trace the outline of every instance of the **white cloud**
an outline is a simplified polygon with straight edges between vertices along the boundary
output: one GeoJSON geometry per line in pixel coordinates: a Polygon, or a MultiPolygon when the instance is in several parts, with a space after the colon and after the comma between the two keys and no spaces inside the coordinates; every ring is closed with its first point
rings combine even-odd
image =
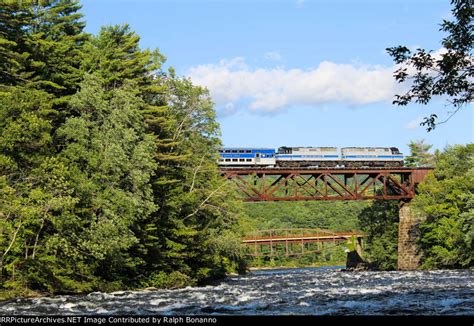
{"type": "MultiPolygon", "coordinates": [[[[347,64],[339,64],[328,61],[321,62],[318,67],[310,69],[287,69],[280,67],[266,69],[249,67],[243,58],[239,57],[231,60],[222,60],[216,64],[208,64],[192,67],[187,74],[195,83],[207,87],[217,105],[222,107],[229,103],[245,100],[250,110],[261,112],[272,112],[298,105],[313,106],[319,106],[331,103],[342,103],[352,106],[361,106],[367,104],[386,101],[390,103],[394,95],[400,92],[400,87],[393,78],[394,66],[386,67],[375,65],[347,64]]],[[[230,109],[225,111],[234,111],[234,106],[230,109]]]]}
{"type": "Polygon", "coordinates": [[[275,61],[280,61],[282,58],[280,54],[278,52],[274,51],[269,51],[271,52],[267,52],[264,54],[264,58],[268,60],[275,61]]]}
{"type": "Polygon", "coordinates": [[[420,123],[424,121],[425,120],[421,117],[417,117],[416,119],[412,120],[405,125],[405,128],[408,129],[415,129],[419,127],[420,127],[420,123]]]}

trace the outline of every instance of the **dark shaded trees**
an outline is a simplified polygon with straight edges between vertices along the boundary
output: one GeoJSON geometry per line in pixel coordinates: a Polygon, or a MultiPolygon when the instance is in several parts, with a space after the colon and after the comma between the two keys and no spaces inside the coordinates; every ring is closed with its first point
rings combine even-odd
{"type": "MultiPolygon", "coordinates": [[[[1,263],[12,287],[22,287],[51,292],[80,292],[93,290],[118,288],[128,283],[126,269],[134,263],[134,258],[129,256],[127,251],[137,240],[130,227],[156,210],[149,181],[156,164],[153,159],[155,150],[153,136],[145,134],[145,123],[140,113],[141,101],[130,84],[106,93],[100,79],[90,76],[82,83],[81,90],[70,99],[70,106],[78,115],[68,119],[57,131],[57,136],[65,147],[58,156],[51,150],[50,123],[33,118],[35,113],[34,107],[38,103],[40,92],[26,94],[37,95],[32,102],[20,102],[27,112],[4,128],[9,139],[2,139],[4,171],[11,171],[2,178],[1,210],[2,214],[2,248],[8,248],[3,252],[1,263]],[[9,155],[8,147],[13,148],[16,155],[9,155]],[[22,154],[22,147],[26,147],[26,153],[22,154]],[[23,120],[26,125],[19,129],[23,120]]],[[[5,111],[9,111],[18,98],[11,102],[7,102],[5,111]]]]}
{"type": "Polygon", "coordinates": [[[365,247],[364,259],[368,262],[371,268],[383,270],[393,270],[397,268],[398,254],[398,235],[399,207],[397,201],[374,200],[370,206],[360,212],[359,217],[359,221],[361,228],[367,236],[364,240],[366,244],[365,247]]]}
{"type": "Polygon", "coordinates": [[[25,292],[30,288],[43,289],[53,289],[52,282],[43,282],[51,276],[43,274],[44,270],[35,267],[49,264],[51,256],[47,254],[46,241],[51,235],[58,217],[72,212],[77,201],[67,175],[68,168],[57,156],[57,145],[54,132],[68,114],[65,110],[67,98],[77,90],[80,79],[78,54],[86,35],[81,32],[84,25],[80,20],[81,15],[77,13],[80,7],[77,1],[1,1],[0,12],[0,112],[0,217],[2,221],[0,230],[1,274],[1,286],[16,293],[25,292]]]}
{"type": "Polygon", "coordinates": [[[6,1],[0,1],[0,12],[0,91],[5,92],[11,86],[26,83],[33,73],[26,71],[26,62],[31,53],[26,52],[26,47],[25,43],[28,36],[25,30],[28,24],[29,18],[27,9],[18,2],[6,1]]]}

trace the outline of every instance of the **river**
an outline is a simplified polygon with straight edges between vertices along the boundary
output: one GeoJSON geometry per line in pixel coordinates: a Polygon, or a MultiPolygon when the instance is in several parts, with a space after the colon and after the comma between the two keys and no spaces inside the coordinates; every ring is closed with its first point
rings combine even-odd
{"type": "Polygon", "coordinates": [[[231,277],[217,285],[201,287],[190,287],[174,290],[142,291],[125,291],[110,293],[101,293],[97,292],[80,296],[59,296],[28,299],[16,299],[0,303],[0,315],[79,315],[83,314],[126,315],[253,315],[287,315],[291,314],[316,315],[474,315],[474,271],[461,270],[392,272],[343,272],[336,268],[302,268],[296,269],[258,271],[241,276],[231,277]]]}

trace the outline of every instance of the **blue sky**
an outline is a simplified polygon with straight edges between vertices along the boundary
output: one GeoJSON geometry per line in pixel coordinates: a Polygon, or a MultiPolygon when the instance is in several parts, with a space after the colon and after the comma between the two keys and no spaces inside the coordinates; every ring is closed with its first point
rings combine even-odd
{"type": "Polygon", "coordinates": [[[102,25],[128,23],[141,37],[141,47],[157,48],[168,58],[166,66],[172,66],[179,75],[190,77],[194,83],[206,86],[215,100],[224,146],[278,147],[283,146],[396,146],[408,155],[407,143],[411,140],[422,139],[440,149],[449,144],[474,142],[474,112],[472,105],[452,117],[449,122],[429,133],[418,125],[423,117],[435,112],[442,119],[447,117],[449,109],[443,100],[435,100],[426,106],[414,104],[404,107],[392,106],[391,101],[394,94],[403,90],[391,77],[394,68],[392,60],[385,52],[385,48],[401,44],[413,48],[420,47],[436,51],[440,50],[443,34],[438,30],[442,19],[450,19],[450,1],[431,0],[377,1],[307,0],[267,1],[263,0],[217,1],[181,0],[168,1],[138,0],[82,0],[87,32],[97,33],[102,25]]]}

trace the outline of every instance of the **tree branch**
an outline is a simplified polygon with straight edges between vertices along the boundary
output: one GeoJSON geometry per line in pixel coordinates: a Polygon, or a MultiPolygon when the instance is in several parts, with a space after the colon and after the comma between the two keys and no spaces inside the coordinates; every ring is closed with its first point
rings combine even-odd
{"type": "Polygon", "coordinates": [[[187,215],[183,220],[185,220],[196,214],[207,202],[210,198],[226,184],[224,181],[220,186],[210,193],[205,199],[198,207],[195,211],[187,215]]]}
{"type": "Polygon", "coordinates": [[[193,177],[191,185],[189,192],[190,193],[192,192],[194,187],[195,181],[195,179],[199,170],[202,165],[203,161],[205,157],[205,153],[201,158],[201,159],[198,165],[194,170],[193,173],[193,177]]]}
{"type": "Polygon", "coordinates": [[[14,233],[13,237],[8,247],[2,255],[1,259],[0,260],[0,269],[3,265],[3,262],[7,254],[11,249],[13,245],[16,240],[16,237],[23,223],[22,220],[14,233]]]}

